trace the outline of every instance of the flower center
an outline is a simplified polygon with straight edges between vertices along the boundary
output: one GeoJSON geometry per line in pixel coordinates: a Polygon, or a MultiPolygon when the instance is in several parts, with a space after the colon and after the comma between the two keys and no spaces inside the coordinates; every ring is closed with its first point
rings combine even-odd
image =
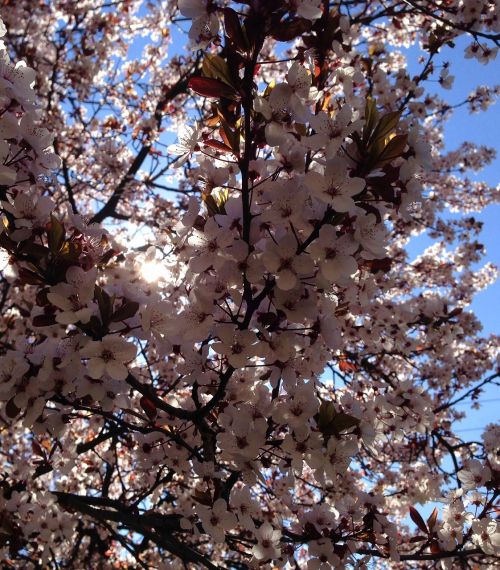
{"type": "Polygon", "coordinates": [[[102,351],[101,358],[106,362],[108,362],[114,359],[114,357],[113,353],[109,350],[106,349],[102,351]]]}

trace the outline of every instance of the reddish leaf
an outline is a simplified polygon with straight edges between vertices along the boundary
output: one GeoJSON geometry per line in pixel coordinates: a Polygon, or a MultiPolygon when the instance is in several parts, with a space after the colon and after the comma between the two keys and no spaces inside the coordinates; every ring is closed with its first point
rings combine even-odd
{"type": "Polygon", "coordinates": [[[192,496],[192,499],[201,504],[207,506],[212,506],[212,499],[211,495],[209,491],[203,491],[195,490],[192,496]]]}
{"type": "Polygon", "coordinates": [[[312,25],[312,22],[303,18],[295,18],[293,19],[279,24],[270,32],[273,38],[279,41],[290,41],[299,36],[310,29],[312,25]]]}
{"type": "Polygon", "coordinates": [[[35,479],[39,477],[52,471],[53,467],[48,463],[44,462],[37,467],[33,476],[34,480],[35,479]]]}
{"type": "Polygon", "coordinates": [[[20,281],[24,284],[37,285],[45,285],[45,282],[43,278],[34,272],[29,270],[25,268],[21,268],[19,271],[19,277],[20,281]]]}
{"type": "Polygon", "coordinates": [[[111,318],[111,321],[114,322],[122,321],[132,317],[136,314],[139,308],[139,303],[132,301],[126,301],[114,312],[111,318]]]}
{"type": "Polygon", "coordinates": [[[116,254],[116,252],[112,249],[110,249],[103,255],[99,261],[100,264],[103,265],[107,264],[116,254]]]}
{"type": "MultiPolygon", "coordinates": [[[[345,556],[348,550],[349,550],[349,546],[346,544],[334,544],[333,546],[333,550],[336,555],[342,560],[345,556]]],[[[375,538],[373,534],[369,542],[375,542],[375,538]]]]}
{"type": "Polygon", "coordinates": [[[36,304],[41,307],[42,307],[47,305],[50,304],[47,295],[50,289],[46,288],[38,291],[36,295],[36,304]]]}
{"type": "Polygon", "coordinates": [[[438,554],[442,552],[442,551],[437,541],[435,540],[434,539],[431,543],[430,548],[432,553],[434,554],[438,554]]]}
{"type": "Polygon", "coordinates": [[[370,272],[375,274],[380,271],[384,272],[388,272],[391,268],[392,263],[392,259],[388,257],[381,259],[367,260],[363,263],[363,267],[366,267],[370,272]]]}
{"type": "Polygon", "coordinates": [[[12,398],[6,403],[5,407],[5,411],[8,417],[10,418],[14,418],[19,414],[21,410],[16,405],[14,402],[14,398],[12,398]]]}
{"type": "Polygon", "coordinates": [[[259,376],[259,379],[263,381],[267,381],[271,376],[272,375],[272,371],[270,368],[268,371],[263,374],[259,376]]]}
{"type": "Polygon", "coordinates": [[[40,260],[46,258],[50,252],[49,249],[42,245],[34,242],[28,241],[24,241],[18,246],[17,253],[25,254],[33,258],[40,260]]]}
{"type": "Polygon", "coordinates": [[[409,506],[410,516],[413,521],[420,530],[425,533],[428,534],[428,530],[425,522],[418,511],[414,508],[415,507],[409,506]]]}
{"type": "Polygon", "coordinates": [[[232,8],[224,8],[224,24],[226,36],[227,36],[237,51],[243,52],[248,51],[248,43],[243,32],[238,15],[232,8]]]}
{"type": "Polygon", "coordinates": [[[310,538],[318,539],[322,538],[322,536],[319,532],[314,524],[310,522],[306,522],[304,526],[304,529],[307,534],[310,538]]]}
{"type": "Polygon", "coordinates": [[[217,98],[223,98],[235,101],[239,101],[240,97],[236,91],[226,84],[215,79],[204,77],[192,77],[189,81],[188,87],[204,97],[217,98]]]}
{"type": "Polygon", "coordinates": [[[391,20],[394,27],[399,30],[402,28],[402,24],[400,19],[396,17],[393,17],[392,20],[391,20]]]}
{"type": "Polygon", "coordinates": [[[226,133],[222,127],[219,130],[219,134],[224,142],[225,145],[230,148],[231,147],[230,142],[226,133]]]}
{"type": "Polygon", "coordinates": [[[345,355],[341,355],[340,357],[339,355],[339,369],[343,372],[355,372],[359,369],[358,368],[356,364],[349,361],[345,355]]]}
{"type": "Polygon", "coordinates": [[[153,421],[157,416],[157,410],[156,406],[151,400],[144,396],[142,396],[140,400],[140,404],[142,408],[150,420],[153,421]]]}
{"type": "Polygon", "coordinates": [[[41,327],[50,326],[56,324],[55,316],[53,315],[47,315],[43,314],[45,315],[38,315],[33,318],[32,322],[33,326],[37,327],[41,327]]]}
{"type": "Polygon", "coordinates": [[[436,506],[427,520],[427,525],[429,529],[430,532],[432,532],[437,520],[438,512],[438,510],[436,506]]]}
{"type": "Polygon", "coordinates": [[[11,240],[5,232],[1,232],[3,233],[0,233],[0,247],[4,249],[5,249],[11,253],[15,251],[17,244],[17,243],[11,240]]]}
{"type": "Polygon", "coordinates": [[[33,454],[37,455],[45,459],[45,454],[40,445],[36,440],[32,440],[31,445],[33,454]]]}
{"type": "Polygon", "coordinates": [[[233,130],[224,118],[221,118],[221,127],[219,130],[221,137],[227,146],[231,148],[236,157],[238,156],[240,151],[239,144],[240,138],[238,130],[233,130]]]}
{"type": "Polygon", "coordinates": [[[368,531],[364,531],[359,533],[356,535],[356,540],[358,540],[368,542],[373,542],[375,541],[375,537],[373,532],[368,531]]]}
{"type": "Polygon", "coordinates": [[[214,148],[223,152],[227,152],[232,153],[232,149],[228,146],[222,142],[215,139],[205,139],[204,144],[212,148],[214,148]]]}

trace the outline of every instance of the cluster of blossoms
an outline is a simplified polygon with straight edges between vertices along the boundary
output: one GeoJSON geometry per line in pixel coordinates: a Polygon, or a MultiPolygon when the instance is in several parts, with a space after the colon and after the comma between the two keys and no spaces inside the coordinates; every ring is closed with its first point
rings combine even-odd
{"type": "MultiPolygon", "coordinates": [[[[88,2],[39,3],[38,20],[24,37],[19,27],[32,2],[21,0],[12,12],[1,12],[10,27],[6,45],[0,45],[0,194],[2,217],[0,244],[9,260],[1,276],[0,412],[3,460],[0,464],[0,556],[4,565],[20,567],[159,568],[366,568],[373,563],[395,568],[455,567],[458,559],[487,570],[499,562],[500,532],[494,514],[499,493],[498,425],[489,425],[481,441],[467,442],[454,433],[458,404],[498,380],[498,338],[479,336],[480,324],[467,308],[474,294],[497,277],[492,264],[475,270],[483,249],[477,240],[481,225],[472,216],[450,221],[440,214],[447,208],[468,212],[498,200],[498,189],[457,176],[492,161],[493,151],[467,143],[458,152],[442,153],[442,127],[451,107],[425,94],[424,83],[435,73],[431,58],[457,35],[468,31],[486,61],[494,57],[496,47],[485,47],[499,27],[493,2],[460,2],[430,9],[419,1],[398,12],[396,3],[381,10],[361,1],[345,11],[318,0],[249,1],[236,8],[213,0],[180,0],[176,3],[128,1],[111,10],[88,2]],[[420,75],[410,79],[397,52],[385,51],[383,39],[400,46],[402,28],[426,41],[429,59],[420,75]],[[165,58],[174,25],[187,17],[192,53],[165,58]],[[423,228],[431,228],[434,245],[411,262],[404,245],[423,228]],[[150,30],[140,59],[128,61],[125,42],[141,41],[142,30],[150,30]],[[167,121],[179,136],[173,145],[162,132],[167,121]],[[40,33],[51,37],[50,49],[38,47],[40,33]],[[425,521],[421,506],[440,504],[425,521]],[[8,50],[31,63],[11,63],[8,50]]],[[[470,97],[478,104],[492,96],[487,88],[470,97]]],[[[446,68],[438,80],[445,88],[453,82],[446,68]]]]}

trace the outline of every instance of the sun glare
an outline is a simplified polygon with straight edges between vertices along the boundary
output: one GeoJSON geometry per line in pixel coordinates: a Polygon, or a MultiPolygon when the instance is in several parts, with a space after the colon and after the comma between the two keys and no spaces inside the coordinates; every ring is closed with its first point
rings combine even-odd
{"type": "Polygon", "coordinates": [[[148,261],[142,264],[140,271],[142,276],[146,281],[150,283],[160,281],[166,281],[170,275],[170,271],[168,267],[164,264],[158,261],[152,260],[153,261],[148,261]]]}

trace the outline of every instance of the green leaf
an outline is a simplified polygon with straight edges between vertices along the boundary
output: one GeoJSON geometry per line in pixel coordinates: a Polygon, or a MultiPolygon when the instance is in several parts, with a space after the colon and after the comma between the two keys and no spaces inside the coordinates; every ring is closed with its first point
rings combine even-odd
{"type": "Polygon", "coordinates": [[[365,108],[365,125],[363,131],[363,138],[366,142],[369,139],[371,134],[377,123],[378,119],[378,113],[375,100],[371,97],[368,97],[366,101],[365,108]]]}
{"type": "Polygon", "coordinates": [[[96,286],[95,290],[95,294],[97,301],[101,317],[101,321],[105,326],[110,322],[113,314],[113,301],[109,295],[100,286],[96,286]]]}
{"type": "Polygon", "coordinates": [[[207,54],[203,60],[202,71],[203,75],[206,77],[223,81],[225,83],[230,87],[234,88],[227,64],[220,56],[207,54]]]}
{"type": "Polygon", "coordinates": [[[328,426],[333,419],[336,412],[333,402],[322,402],[320,406],[318,424],[321,431],[328,426]]]}
{"type": "Polygon", "coordinates": [[[376,162],[375,167],[380,167],[391,162],[402,155],[404,151],[408,141],[408,134],[401,134],[397,135],[390,140],[385,147],[378,157],[376,162]]]}
{"type": "Polygon", "coordinates": [[[384,115],[379,121],[371,137],[373,141],[384,140],[389,134],[395,130],[399,122],[401,114],[398,110],[394,112],[390,112],[384,115]]]}
{"type": "Polygon", "coordinates": [[[116,322],[123,321],[134,316],[137,312],[139,308],[139,303],[132,301],[126,301],[116,310],[115,310],[111,317],[111,321],[116,322]]]}
{"type": "Polygon", "coordinates": [[[206,206],[208,213],[210,217],[217,215],[226,215],[225,204],[229,197],[229,192],[227,190],[223,190],[216,194],[207,195],[201,196],[206,206]]]}
{"type": "Polygon", "coordinates": [[[358,426],[361,420],[344,412],[337,412],[333,403],[331,402],[322,402],[317,420],[318,426],[323,435],[334,435],[339,436],[343,432],[347,430],[358,426]]]}
{"type": "Polygon", "coordinates": [[[48,233],[48,243],[50,251],[55,254],[59,252],[64,242],[65,235],[65,231],[64,226],[58,219],[51,215],[51,220],[49,224],[48,233]]]}

